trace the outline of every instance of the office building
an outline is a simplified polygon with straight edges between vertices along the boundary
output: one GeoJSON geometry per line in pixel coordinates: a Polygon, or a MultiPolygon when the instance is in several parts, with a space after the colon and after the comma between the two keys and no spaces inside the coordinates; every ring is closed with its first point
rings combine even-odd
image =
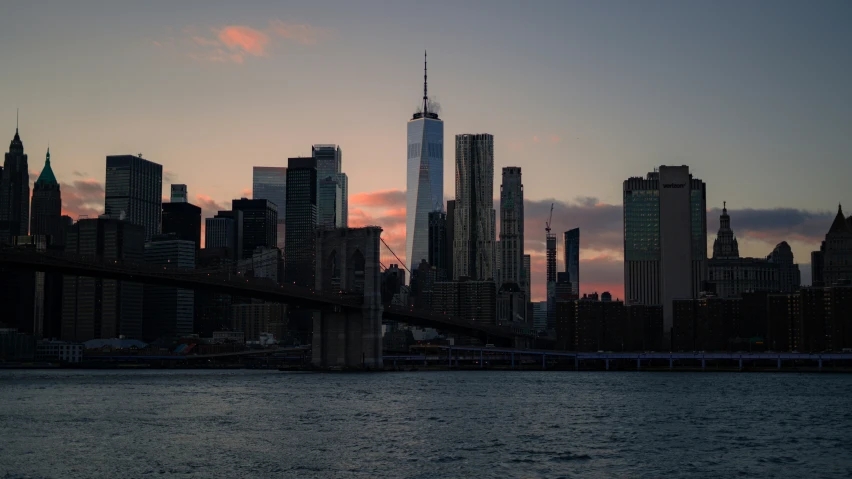
{"type": "Polygon", "coordinates": [[[798,264],[794,263],[794,256],[791,248],[786,241],[782,241],[781,243],[777,244],[773,250],[766,258],[767,262],[778,265],[778,280],[779,282],[777,290],[783,292],[793,292],[798,290],[801,284],[801,275],[798,264]]]}
{"type": "Polygon", "coordinates": [[[578,297],[580,284],[579,263],[580,241],[580,228],[575,228],[568,231],[564,232],[564,261],[566,273],[568,273],[568,281],[570,281],[573,294],[578,297]]]}
{"type": "Polygon", "coordinates": [[[505,167],[502,171],[502,183],[500,189],[500,223],[499,250],[500,276],[497,284],[502,285],[512,283],[517,284],[522,292],[526,293],[526,277],[523,264],[524,250],[524,196],[521,167],[505,167]]]}
{"type": "Polygon", "coordinates": [[[241,211],[242,219],[242,258],[249,258],[258,247],[276,247],[277,241],[278,208],[272,201],[264,199],[250,199],[242,198],[232,200],[232,211],[241,211]]]}
{"type": "Polygon", "coordinates": [[[450,279],[447,274],[447,262],[448,250],[447,217],[446,213],[439,211],[434,211],[429,213],[429,225],[428,264],[435,268],[438,281],[445,281],[450,279]]]}
{"type": "Polygon", "coordinates": [[[443,122],[438,115],[439,106],[428,98],[425,56],[424,54],[424,89],[422,103],[407,125],[407,179],[406,202],[406,260],[413,268],[423,260],[428,260],[428,216],[430,212],[443,210],[443,122]]]}
{"type": "Polygon", "coordinates": [[[45,164],[41,173],[34,184],[31,203],[31,220],[30,231],[33,236],[43,235],[49,237],[49,244],[56,245],[61,245],[64,238],[62,230],[61,207],[62,209],[60,186],[55,177],[50,164],[50,152],[48,148],[45,164]]]}
{"type": "MultiPolygon", "coordinates": [[[[143,338],[150,341],[159,338],[174,338],[193,334],[194,304],[194,290],[160,285],[146,284],[144,287],[144,303],[145,330],[143,338]]],[[[146,263],[163,267],[164,270],[177,269],[186,270],[196,268],[196,242],[182,239],[176,234],[155,235],[151,241],[145,244],[144,259],[146,263]]],[[[178,205],[189,203],[174,203],[178,205]]]]}
{"type": "Polygon", "coordinates": [[[130,223],[142,226],[145,232],[145,241],[149,241],[154,235],[160,234],[161,230],[162,198],[162,177],[163,169],[161,165],[144,159],[140,156],[122,155],[118,156],[106,156],[105,214],[113,218],[122,218],[130,223]]]}
{"type": "Polygon", "coordinates": [[[455,207],[456,203],[455,200],[448,200],[446,206],[446,256],[445,260],[446,266],[446,276],[447,280],[454,278],[454,270],[453,272],[454,263],[453,248],[454,250],[455,207]]]}
{"type": "Polygon", "coordinates": [[[188,194],[187,185],[183,184],[171,184],[170,203],[184,203],[188,202],[188,194]]]}
{"type": "Polygon", "coordinates": [[[252,278],[264,278],[276,283],[283,278],[283,263],[282,252],[277,248],[258,247],[249,258],[241,260],[237,263],[237,273],[252,278]]]}
{"type": "Polygon", "coordinates": [[[830,286],[841,280],[852,280],[852,216],[845,218],[839,204],[837,214],[825,237],[820,250],[812,253],[813,285],[818,286],[830,286]]]}
{"type": "Polygon", "coordinates": [[[235,262],[243,258],[243,213],[239,210],[232,210],[228,211],[220,211],[212,218],[205,219],[205,249],[226,248],[228,252],[228,258],[235,262]]]}
{"type": "MultiPolygon", "coordinates": [[[[143,286],[138,283],[99,278],[66,275],[63,281],[62,340],[79,342],[97,338],[116,338],[122,335],[133,340],[143,336],[143,286]]],[[[106,216],[99,218],[81,219],[70,228],[67,234],[65,251],[73,255],[99,257],[105,260],[143,262],[146,227],[106,216]]]]}
{"type": "Polygon", "coordinates": [[[8,151],[5,155],[3,167],[0,171],[0,245],[12,244],[14,236],[26,236],[29,228],[29,199],[30,195],[28,161],[16,126],[16,131],[8,151]]]}
{"type": "Polygon", "coordinates": [[[523,257],[523,267],[524,275],[526,279],[525,283],[525,291],[528,301],[531,301],[531,285],[532,281],[531,272],[531,255],[525,254],[523,257]]]}
{"type": "Polygon", "coordinates": [[[286,283],[299,285],[309,288],[315,287],[317,208],[317,160],[313,158],[290,158],[288,161],[286,211],[286,232],[284,257],[285,261],[284,279],[286,283]]]}
{"type": "Polygon", "coordinates": [[[261,199],[269,200],[276,205],[278,212],[276,230],[277,228],[277,242],[276,246],[280,249],[284,249],[285,234],[286,230],[285,225],[286,199],[286,181],[287,167],[261,167],[255,166],[253,169],[253,181],[252,198],[256,200],[261,199]]]}
{"type": "Polygon", "coordinates": [[[194,243],[196,250],[201,248],[201,208],[188,202],[186,185],[172,185],[172,190],[171,203],[162,203],[162,234],[167,235],[172,234],[176,235],[177,239],[184,241],[190,241],[194,243]]]}
{"type": "Polygon", "coordinates": [[[514,323],[526,323],[527,319],[527,299],[525,293],[517,283],[503,283],[497,292],[497,325],[508,326],[514,323]]]}
{"type": "Polygon", "coordinates": [[[493,269],[495,265],[495,244],[493,197],[494,160],[493,153],[493,136],[489,134],[462,134],[456,136],[456,193],[453,258],[454,262],[453,273],[455,278],[467,277],[473,281],[496,280],[493,269]]]}
{"type": "Polygon", "coordinates": [[[342,172],[342,151],[339,146],[332,144],[318,144],[312,146],[312,157],[316,160],[317,176],[319,183],[317,206],[318,226],[332,228],[348,227],[348,176],[342,172]]]}
{"type": "Polygon", "coordinates": [[[647,178],[633,177],[623,182],[625,296],[628,303],[639,303],[647,305],[662,305],[664,313],[664,327],[667,333],[671,329],[673,317],[672,300],[697,298],[707,275],[706,230],[706,188],[704,182],[692,177],[687,166],[661,166],[658,171],[648,173],[647,178]]]}

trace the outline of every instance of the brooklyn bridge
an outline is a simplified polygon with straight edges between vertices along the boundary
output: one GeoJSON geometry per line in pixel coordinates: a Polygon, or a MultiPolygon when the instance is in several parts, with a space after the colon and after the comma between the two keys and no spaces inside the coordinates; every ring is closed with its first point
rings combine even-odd
{"type": "Polygon", "coordinates": [[[313,315],[312,362],[318,366],[364,366],[372,368],[382,368],[382,321],[394,321],[413,326],[424,327],[480,339],[484,343],[491,343],[506,347],[529,347],[536,336],[526,325],[515,327],[496,326],[494,318],[472,321],[458,318],[439,312],[419,310],[409,307],[381,305],[380,274],[382,266],[379,257],[381,228],[367,227],[322,231],[317,233],[316,287],[309,288],[238,275],[229,268],[207,269],[180,269],[124,260],[110,260],[99,257],[79,256],[57,251],[39,251],[29,248],[8,247],[0,248],[0,268],[29,270],[67,275],[92,277],[197,290],[202,290],[281,303],[308,311],[313,315]],[[363,265],[354,266],[356,256],[364,259],[363,265]]]}

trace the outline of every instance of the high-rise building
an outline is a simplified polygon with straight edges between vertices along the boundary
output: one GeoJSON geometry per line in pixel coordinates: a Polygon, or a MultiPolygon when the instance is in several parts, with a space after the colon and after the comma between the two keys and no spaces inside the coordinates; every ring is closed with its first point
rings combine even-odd
{"type": "Polygon", "coordinates": [[[580,280],[579,265],[580,237],[580,228],[575,228],[564,232],[564,261],[566,272],[570,281],[573,294],[578,297],[579,293],[580,280]]]}
{"type": "Polygon", "coordinates": [[[341,185],[334,176],[329,176],[319,179],[317,207],[317,225],[321,228],[332,229],[338,227],[342,224],[342,189],[341,185]]]}
{"type": "Polygon", "coordinates": [[[839,204],[837,214],[829,230],[826,235],[820,251],[812,253],[813,269],[819,273],[820,278],[814,273],[815,284],[820,280],[826,286],[830,286],[841,280],[852,280],[852,216],[845,218],[839,204]]]}
{"type": "Polygon", "coordinates": [[[524,194],[520,167],[505,167],[502,171],[502,183],[500,189],[500,233],[499,238],[500,274],[498,284],[515,283],[525,292],[523,263],[524,249],[524,194]]]}
{"type": "Polygon", "coordinates": [[[270,201],[276,205],[278,213],[277,226],[277,247],[283,250],[285,238],[286,184],[287,167],[261,167],[255,166],[253,169],[253,182],[252,199],[265,199],[270,201]]]}
{"type": "Polygon", "coordinates": [[[188,196],[187,185],[183,184],[172,184],[171,187],[170,203],[184,203],[188,202],[188,196]]]}
{"type": "Polygon", "coordinates": [[[525,254],[523,257],[523,266],[524,274],[526,279],[525,284],[525,291],[528,301],[531,301],[531,285],[532,281],[531,274],[531,255],[525,254]]]}
{"type": "Polygon", "coordinates": [[[317,169],[317,177],[319,182],[318,197],[318,225],[322,227],[335,228],[348,227],[348,176],[342,172],[342,151],[339,146],[332,144],[318,144],[312,146],[312,157],[316,159],[317,169]]]}
{"type": "Polygon", "coordinates": [[[556,296],[557,274],[557,238],[555,234],[551,233],[551,227],[547,222],[545,239],[546,241],[546,298],[548,305],[548,327],[552,329],[556,322],[556,296]]]}
{"type": "Polygon", "coordinates": [[[60,186],[55,177],[50,164],[50,153],[48,148],[45,165],[34,185],[31,203],[31,223],[30,228],[32,236],[44,235],[49,237],[49,243],[54,245],[61,244],[64,238],[61,216],[61,197],[60,186]]]}
{"type": "Polygon", "coordinates": [[[766,258],[769,263],[777,264],[779,272],[779,281],[778,290],[785,293],[797,291],[801,285],[801,275],[798,264],[794,264],[794,256],[791,248],[786,241],[781,241],[766,258]]]}
{"type": "Polygon", "coordinates": [[[277,240],[278,208],[272,201],[264,199],[250,199],[243,198],[232,200],[232,210],[242,212],[242,258],[250,258],[257,247],[277,247],[277,240]]]}
{"type": "Polygon", "coordinates": [[[315,287],[317,208],[317,160],[313,158],[290,158],[288,162],[286,212],[285,265],[284,277],[286,283],[299,285],[310,288],[315,287]]]}
{"type": "MultiPolygon", "coordinates": [[[[194,305],[194,290],[159,285],[145,284],[144,289],[144,315],[145,319],[144,338],[148,340],[186,336],[193,332],[194,305]]],[[[151,241],[145,244],[144,261],[149,264],[161,266],[165,269],[194,269],[196,262],[196,242],[180,239],[175,233],[154,236],[151,241]]]]}
{"type": "Polygon", "coordinates": [[[227,255],[233,263],[242,259],[243,243],[243,215],[241,210],[231,210],[229,211],[220,211],[212,218],[205,219],[205,249],[225,248],[229,252],[227,255]]]}
{"type": "Polygon", "coordinates": [[[455,200],[448,200],[446,208],[446,259],[445,257],[447,271],[446,272],[446,278],[450,279],[454,278],[453,268],[454,266],[454,238],[455,216],[455,200]]]}
{"type": "Polygon", "coordinates": [[[449,279],[447,275],[447,257],[448,253],[447,236],[447,217],[446,213],[439,211],[434,211],[429,214],[429,234],[428,257],[428,264],[435,268],[436,272],[437,281],[445,281],[449,279]]]}
{"type": "Polygon", "coordinates": [[[172,185],[172,190],[171,203],[162,203],[162,234],[167,235],[172,234],[176,235],[178,239],[185,241],[192,241],[195,245],[195,249],[200,249],[201,243],[201,208],[192,204],[187,201],[187,190],[186,185],[172,185]]]}
{"type": "MultiPolygon", "coordinates": [[[[62,339],[77,342],[98,338],[116,338],[122,335],[130,339],[137,339],[143,336],[143,287],[140,283],[99,278],[65,275],[63,283],[62,327],[62,339]]],[[[81,219],[70,228],[67,234],[65,251],[80,256],[100,257],[106,260],[142,262],[144,254],[145,227],[105,216],[100,218],[81,219]]]]}
{"type": "Polygon", "coordinates": [[[30,195],[28,161],[16,126],[16,131],[8,151],[5,155],[4,165],[0,177],[0,244],[12,244],[14,236],[26,236],[29,228],[29,199],[30,195]]]}
{"type": "Polygon", "coordinates": [[[496,280],[493,269],[495,265],[495,244],[493,197],[494,158],[493,153],[493,134],[462,134],[456,136],[456,200],[454,216],[454,262],[453,273],[455,279],[466,277],[472,280],[496,280]]]}
{"type": "Polygon", "coordinates": [[[144,159],[140,156],[122,155],[118,156],[106,156],[105,204],[105,214],[114,218],[121,218],[133,224],[143,226],[145,233],[145,241],[149,241],[154,235],[160,234],[161,230],[162,198],[162,175],[163,169],[161,165],[144,159]]]}
{"type": "Polygon", "coordinates": [[[424,56],[424,91],[421,105],[407,124],[407,181],[406,204],[406,260],[413,269],[423,260],[428,260],[428,214],[433,211],[441,211],[443,206],[443,122],[438,116],[439,105],[428,98],[425,53],[424,56]]]}
{"type": "Polygon", "coordinates": [[[706,187],[703,181],[692,177],[687,166],[661,166],[658,171],[648,173],[647,178],[633,177],[623,182],[624,225],[625,293],[628,303],[638,303],[663,306],[665,333],[669,334],[672,324],[672,300],[697,298],[707,274],[706,233],[706,187]]]}

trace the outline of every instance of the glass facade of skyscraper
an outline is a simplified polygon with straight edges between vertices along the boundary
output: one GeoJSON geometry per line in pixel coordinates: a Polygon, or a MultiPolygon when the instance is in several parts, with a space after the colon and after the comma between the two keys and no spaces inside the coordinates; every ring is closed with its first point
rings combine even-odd
{"type": "Polygon", "coordinates": [[[406,236],[406,262],[412,267],[419,264],[424,259],[428,260],[428,217],[430,212],[443,210],[443,121],[435,114],[418,113],[408,122],[407,133],[407,149],[406,236]]]}
{"type": "Polygon", "coordinates": [[[312,156],[316,161],[317,168],[318,196],[317,212],[318,216],[318,226],[327,227],[348,227],[348,178],[342,171],[342,151],[339,146],[332,144],[318,144],[312,146],[312,156]]]}
{"type": "Polygon", "coordinates": [[[572,294],[576,296],[579,295],[579,286],[580,282],[579,267],[580,233],[579,228],[575,228],[564,233],[564,261],[567,274],[568,273],[572,294]]]}
{"type": "Polygon", "coordinates": [[[105,214],[119,219],[123,214],[125,220],[131,223],[143,226],[145,230],[145,241],[149,240],[161,231],[162,199],[162,165],[149,161],[137,156],[128,155],[108,156],[106,162],[105,203],[105,214]]]}
{"type": "Polygon", "coordinates": [[[256,167],[253,168],[253,188],[252,195],[253,199],[265,199],[271,201],[276,205],[278,213],[277,230],[277,247],[283,250],[284,245],[285,229],[286,191],[286,181],[287,167],[256,167]]]}

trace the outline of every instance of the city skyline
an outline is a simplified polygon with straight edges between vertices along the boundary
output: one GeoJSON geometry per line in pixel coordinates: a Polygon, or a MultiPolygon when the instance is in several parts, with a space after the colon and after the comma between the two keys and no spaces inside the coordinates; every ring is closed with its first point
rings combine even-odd
{"type": "MultiPolygon", "coordinates": [[[[19,51],[0,52],[0,60],[21,67],[8,75],[0,100],[9,132],[15,107],[21,106],[21,134],[29,152],[45,151],[49,138],[55,152],[53,167],[63,190],[63,210],[75,217],[102,213],[103,157],[143,151],[145,158],[164,165],[163,195],[171,182],[189,183],[205,219],[251,189],[251,169],[228,163],[235,151],[214,137],[250,139],[248,150],[265,158],[255,163],[285,167],[287,156],[308,155],[311,144],[332,141],[348,150],[353,225],[379,223],[397,254],[404,254],[403,238],[404,198],[404,131],[399,119],[409,116],[414,97],[419,95],[419,52],[425,47],[431,51],[434,85],[448,122],[446,136],[463,131],[487,131],[495,135],[495,169],[515,163],[524,168],[527,185],[527,250],[532,256],[534,299],[543,297],[543,206],[555,198],[554,231],[559,233],[578,226],[584,230],[582,249],[583,292],[609,290],[620,297],[621,256],[618,247],[620,205],[618,185],[626,172],[645,171],[658,164],[685,164],[708,184],[708,232],[712,233],[721,202],[727,200],[736,219],[743,256],[761,256],[779,241],[789,241],[797,262],[805,267],[830,223],[836,203],[844,202],[842,182],[851,167],[841,160],[850,142],[842,132],[842,111],[849,111],[849,97],[838,87],[848,83],[849,69],[829,64],[841,42],[827,43],[827,35],[850,35],[836,23],[848,7],[841,5],[833,16],[790,4],[769,11],[760,35],[734,23],[731,38],[751,48],[738,56],[709,46],[713,26],[733,15],[730,7],[708,15],[711,26],[699,30],[684,47],[662,47],[655,35],[639,37],[645,60],[662,69],[641,75],[633,86],[650,94],[647,100],[601,71],[624,75],[635,71],[623,36],[602,47],[622,61],[618,65],[589,57],[602,51],[568,50],[576,68],[567,69],[567,60],[551,64],[545,72],[568,74],[567,91],[551,106],[543,107],[542,96],[555,91],[549,81],[534,79],[542,93],[514,88],[509,96],[495,94],[508,85],[494,74],[480,75],[477,85],[463,79],[475,67],[489,74],[508,63],[531,67],[556,58],[551,44],[545,54],[522,58],[535,45],[527,39],[508,49],[497,36],[488,48],[468,41],[453,50],[441,39],[414,35],[389,51],[393,69],[371,57],[365,60],[388,78],[380,82],[369,68],[353,87],[364,93],[351,98],[357,111],[365,101],[379,112],[367,126],[383,133],[377,136],[358,125],[316,116],[306,109],[297,128],[260,108],[255,116],[225,100],[219,107],[202,100],[220,97],[203,86],[188,100],[159,99],[163,78],[144,86],[134,80],[122,87],[91,78],[101,67],[88,74],[23,46],[32,58],[21,60],[19,51]],[[803,28],[792,35],[802,43],[785,57],[765,56],[764,70],[743,63],[786,32],[782,27],[796,18],[811,18],[820,35],[803,28]],[[72,91],[84,101],[104,91],[108,99],[127,94],[116,108],[140,106],[129,99],[134,91],[153,103],[123,122],[104,121],[119,113],[102,100],[80,107],[66,97],[72,91]],[[802,67],[817,62],[821,77],[784,78],[769,75],[791,62],[802,67]],[[621,140],[617,149],[586,140],[603,134],[593,129],[619,116],[624,118],[603,129],[621,140]],[[660,62],[652,47],[686,60],[680,77],[660,62]],[[474,49],[483,51],[482,63],[466,67],[459,56],[474,49]],[[721,66],[734,80],[701,77],[713,63],[721,66]],[[619,110],[619,104],[599,102],[602,93],[645,108],[619,110]],[[198,106],[223,122],[211,125],[189,111],[198,106]],[[710,86],[720,104],[708,109],[708,96],[697,92],[710,86]],[[654,113],[653,127],[635,126],[642,114],[654,113]],[[62,75],[38,75],[61,67],[70,69],[67,83],[62,75]],[[752,121],[758,128],[746,128],[724,115],[752,121]],[[591,89],[591,80],[607,79],[600,93],[591,89]],[[757,87],[771,78],[776,89],[765,91],[757,87]],[[655,150],[637,138],[643,135],[658,145],[655,150]],[[285,139],[269,131],[287,126],[285,139]],[[562,184],[547,168],[566,174],[562,184]],[[506,115],[494,115],[494,98],[506,115]],[[524,119],[522,124],[488,117],[524,119]],[[766,167],[778,172],[767,181],[766,167]],[[663,80],[657,91],[648,81],[663,80]],[[748,109],[735,103],[749,98],[748,109]],[[568,115],[554,122],[554,114],[568,115]]],[[[244,73],[256,82],[259,74],[289,61],[332,64],[342,72],[363,66],[334,60],[366,39],[335,15],[321,17],[309,6],[296,6],[291,13],[269,8],[275,28],[264,18],[229,13],[209,14],[201,24],[181,8],[168,23],[142,10],[138,26],[121,35],[109,25],[98,31],[128,48],[118,62],[179,66],[177,90],[207,74],[214,85],[244,73]],[[220,43],[224,51],[236,56],[230,61],[214,62],[175,51],[162,54],[170,36],[176,49],[181,39],[202,47],[183,31],[193,23],[198,39],[220,43]],[[260,32],[267,41],[261,45],[238,35],[260,32]],[[162,25],[174,22],[170,35],[162,25]]],[[[603,6],[547,4],[537,13],[497,3],[493,10],[501,26],[511,18],[528,21],[570,12],[596,26],[619,24],[618,16],[603,6]]],[[[50,47],[70,34],[53,18],[35,18],[25,7],[15,12],[16,25],[0,20],[0,39],[26,25],[45,31],[38,43],[50,47]]],[[[634,17],[639,25],[659,22],[661,32],[676,31],[678,18],[689,24],[708,7],[668,6],[671,15],[659,21],[652,18],[660,3],[634,17]]],[[[295,90],[309,101],[342,102],[342,92],[322,97],[334,88],[324,79],[315,90],[297,82],[275,92],[275,96],[291,102],[295,90]]],[[[72,34],[69,44],[90,46],[92,52],[109,53],[109,47],[72,34]]],[[[743,20],[758,14],[756,6],[736,10],[743,20]]],[[[389,19],[409,13],[401,5],[388,10],[389,19]]],[[[116,14],[108,7],[89,16],[96,20],[116,14]]],[[[256,95],[242,94],[249,106],[258,107],[256,95]]],[[[571,34],[584,38],[592,33],[587,26],[571,34]]],[[[444,175],[444,192],[451,191],[452,175],[444,175]]],[[[448,20],[446,27],[451,35],[461,26],[448,20]]],[[[444,145],[444,169],[453,162],[444,145]]],[[[40,165],[30,164],[32,185],[40,165]]],[[[270,94],[269,84],[262,82],[259,94],[270,94]]],[[[567,34],[559,33],[552,44],[561,44],[567,34]]],[[[810,281],[809,270],[802,268],[803,283],[810,281]]],[[[463,6],[459,18],[471,13],[463,6]]],[[[228,87],[226,95],[241,95],[228,87]]],[[[302,111],[297,101],[289,109],[302,111]]]]}

